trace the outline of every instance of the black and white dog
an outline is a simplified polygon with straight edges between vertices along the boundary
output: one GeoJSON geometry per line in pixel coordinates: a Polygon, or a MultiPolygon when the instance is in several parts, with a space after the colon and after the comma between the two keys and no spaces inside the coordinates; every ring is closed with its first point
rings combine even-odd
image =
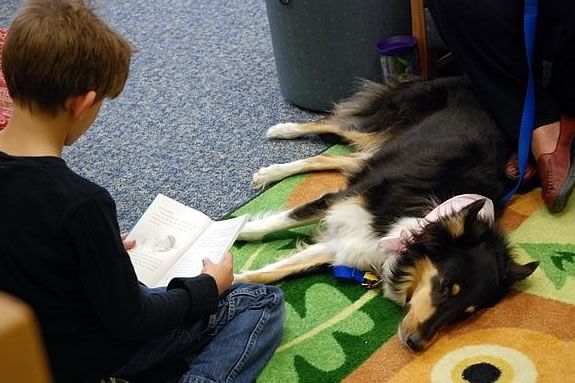
{"type": "Polygon", "coordinates": [[[348,186],[338,192],[326,194],[316,200],[284,212],[263,215],[248,222],[240,235],[240,240],[258,240],[268,233],[321,221],[316,241],[292,255],[259,270],[247,271],[235,276],[235,282],[271,283],[288,276],[300,274],[323,265],[344,265],[372,272],[379,276],[384,295],[405,307],[406,313],[397,333],[402,342],[412,350],[424,350],[445,327],[499,301],[514,283],[529,276],[538,267],[536,262],[520,265],[514,262],[510,247],[497,225],[503,206],[502,199],[512,186],[503,171],[509,152],[503,136],[493,121],[474,97],[466,80],[458,77],[390,86],[368,82],[350,99],[336,106],[331,114],[315,122],[278,124],[268,130],[268,138],[289,139],[311,134],[331,133],[341,136],[357,150],[350,156],[334,156],[320,155],[286,164],[278,164],[260,169],[253,177],[254,186],[261,187],[296,173],[336,168],[347,176],[348,186]]]}

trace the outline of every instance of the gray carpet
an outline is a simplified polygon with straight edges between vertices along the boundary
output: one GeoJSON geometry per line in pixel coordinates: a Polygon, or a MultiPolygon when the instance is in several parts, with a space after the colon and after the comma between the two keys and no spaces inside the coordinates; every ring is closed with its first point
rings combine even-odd
{"type": "MultiPolygon", "coordinates": [[[[215,218],[222,217],[258,194],[250,185],[251,175],[257,168],[273,163],[290,161],[317,153],[328,146],[318,138],[293,142],[267,141],[264,136],[267,127],[279,122],[307,120],[315,116],[289,104],[281,97],[277,78],[264,0],[223,1],[205,0],[145,0],[115,1],[95,0],[98,12],[107,22],[133,42],[139,50],[133,61],[131,74],[124,92],[119,98],[106,102],[96,123],[84,138],[66,150],[64,157],[71,168],[108,189],[117,202],[120,225],[124,230],[131,227],[157,193],[162,192],[198,209],[215,218]]],[[[7,27],[20,2],[15,0],[0,0],[0,26],[7,27]]]]}

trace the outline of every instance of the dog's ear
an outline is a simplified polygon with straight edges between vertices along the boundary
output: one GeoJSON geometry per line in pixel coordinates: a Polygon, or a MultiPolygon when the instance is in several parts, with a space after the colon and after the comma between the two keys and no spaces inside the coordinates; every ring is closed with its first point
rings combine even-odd
{"type": "Polygon", "coordinates": [[[462,212],[467,220],[471,220],[480,219],[491,225],[494,220],[493,204],[490,199],[485,198],[481,198],[462,209],[462,212]]]}
{"type": "Polygon", "coordinates": [[[463,234],[466,238],[470,239],[479,240],[483,235],[487,231],[491,225],[489,221],[481,217],[480,214],[481,211],[485,205],[487,199],[480,199],[463,208],[461,212],[463,217],[464,223],[464,227],[463,234]]]}
{"type": "Polygon", "coordinates": [[[485,206],[486,200],[485,198],[480,198],[462,209],[462,212],[467,216],[477,216],[477,215],[481,209],[485,206]]]}
{"type": "Polygon", "coordinates": [[[535,270],[539,266],[539,262],[536,261],[521,265],[516,263],[512,259],[507,265],[505,272],[505,279],[512,284],[516,282],[520,281],[530,276],[535,270]]]}

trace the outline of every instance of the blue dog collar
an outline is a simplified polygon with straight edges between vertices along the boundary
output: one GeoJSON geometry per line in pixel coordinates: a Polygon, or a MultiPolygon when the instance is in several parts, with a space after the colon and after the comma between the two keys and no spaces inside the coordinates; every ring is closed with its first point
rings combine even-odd
{"type": "Polygon", "coordinates": [[[347,267],[347,266],[338,265],[333,267],[333,275],[336,279],[341,280],[347,280],[361,284],[368,289],[374,287],[380,280],[376,275],[370,272],[365,272],[356,268],[347,267]]]}

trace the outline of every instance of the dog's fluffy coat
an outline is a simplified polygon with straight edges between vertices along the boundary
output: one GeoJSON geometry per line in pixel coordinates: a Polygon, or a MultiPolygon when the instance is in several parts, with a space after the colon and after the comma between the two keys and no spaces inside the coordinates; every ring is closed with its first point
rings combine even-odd
{"type": "Polygon", "coordinates": [[[284,212],[260,217],[248,222],[239,238],[245,240],[256,240],[271,232],[320,221],[322,225],[315,242],[289,257],[259,270],[247,271],[236,276],[236,282],[270,283],[291,275],[296,275],[322,265],[345,265],[376,273],[381,277],[384,295],[406,307],[406,315],[399,327],[399,338],[413,350],[425,349],[445,326],[480,309],[494,304],[507,293],[514,282],[526,278],[538,264],[519,265],[513,261],[508,244],[496,225],[477,217],[485,199],[474,202],[462,210],[445,215],[440,220],[421,227],[421,219],[440,203],[456,195],[471,193],[482,195],[494,201],[496,218],[500,216],[503,196],[511,186],[503,170],[509,153],[505,139],[493,121],[476,100],[464,78],[451,78],[389,86],[368,82],[350,99],[336,106],[332,114],[318,121],[301,124],[279,124],[269,129],[268,137],[286,139],[312,134],[332,133],[341,136],[357,150],[348,157],[317,156],[287,164],[272,165],[257,172],[253,180],[255,186],[261,187],[296,173],[336,168],[347,176],[348,186],[342,190],[327,194],[314,201],[284,212]],[[382,237],[397,235],[403,231],[411,232],[412,239],[398,255],[377,245],[382,237]]]}

